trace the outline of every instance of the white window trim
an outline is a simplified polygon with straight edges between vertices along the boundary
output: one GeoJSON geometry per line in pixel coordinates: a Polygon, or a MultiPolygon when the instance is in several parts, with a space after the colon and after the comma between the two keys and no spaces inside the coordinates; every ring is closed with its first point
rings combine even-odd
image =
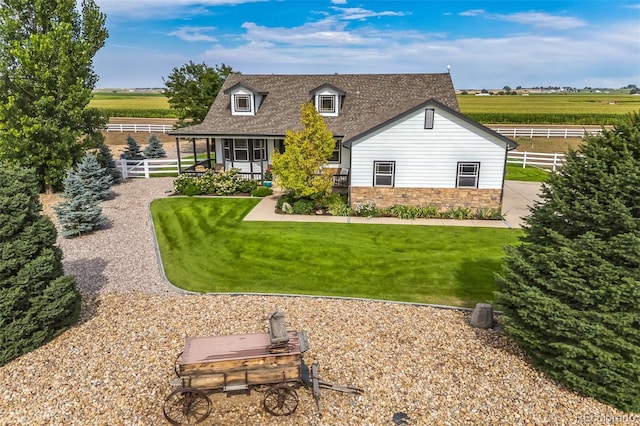
{"type": "Polygon", "coordinates": [[[395,161],[374,161],[373,166],[373,187],[395,187],[395,161]],[[389,185],[378,184],[377,181],[378,176],[391,176],[391,184],[389,185]],[[383,164],[387,164],[391,165],[391,174],[385,173],[378,173],[378,166],[383,164]]]}
{"type": "Polygon", "coordinates": [[[322,114],[332,114],[336,112],[336,96],[334,95],[322,94],[318,96],[318,111],[322,114]],[[331,108],[324,108],[324,101],[328,101],[329,99],[331,102],[331,108]]]}
{"type": "Polygon", "coordinates": [[[479,182],[480,162],[458,162],[457,166],[456,183],[456,188],[478,188],[479,182]],[[474,185],[460,185],[460,178],[471,178],[472,176],[474,179],[474,185]],[[474,167],[474,171],[472,173],[464,172],[462,170],[464,166],[468,166],[471,165],[474,167]]]}
{"type": "Polygon", "coordinates": [[[251,101],[251,95],[245,94],[235,94],[234,97],[234,108],[236,112],[251,112],[252,108],[251,107],[252,102],[251,101]],[[247,103],[247,107],[241,107],[240,105],[240,101],[245,99],[247,103]]]}
{"type": "Polygon", "coordinates": [[[435,113],[435,109],[431,108],[429,108],[425,110],[425,121],[424,128],[427,129],[434,129],[435,113]]]}

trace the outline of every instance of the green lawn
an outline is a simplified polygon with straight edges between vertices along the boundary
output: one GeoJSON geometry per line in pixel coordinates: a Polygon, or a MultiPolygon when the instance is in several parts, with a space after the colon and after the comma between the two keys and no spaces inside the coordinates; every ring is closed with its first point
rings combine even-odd
{"type": "Polygon", "coordinates": [[[478,302],[491,302],[495,288],[494,273],[500,269],[505,245],[516,244],[520,230],[456,227],[360,225],[282,222],[242,222],[242,218],[261,200],[242,198],[181,198],[157,199],[150,205],[166,275],[174,285],[187,290],[202,292],[254,292],[363,297],[472,307],[478,302]]]}
{"type": "Polygon", "coordinates": [[[549,172],[543,170],[536,167],[528,166],[524,169],[521,165],[515,164],[507,164],[507,167],[505,179],[508,180],[520,181],[541,182],[545,182],[548,176],[549,176],[549,172]]]}

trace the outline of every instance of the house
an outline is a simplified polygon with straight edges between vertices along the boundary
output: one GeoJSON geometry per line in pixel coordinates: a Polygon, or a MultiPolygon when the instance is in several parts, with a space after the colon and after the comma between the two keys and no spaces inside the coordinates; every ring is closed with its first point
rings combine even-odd
{"type": "Polygon", "coordinates": [[[507,151],[517,146],[513,141],[483,126],[460,113],[450,73],[437,74],[285,75],[251,75],[235,74],[228,77],[202,123],[173,131],[177,144],[186,139],[191,140],[195,152],[196,140],[204,140],[206,147],[206,158],[198,163],[207,167],[223,169],[237,168],[247,178],[261,180],[275,151],[284,152],[284,140],[287,130],[300,130],[300,105],[310,102],[314,104],[336,139],[335,150],[326,167],[335,169],[335,185],[347,187],[351,205],[372,200],[380,208],[396,205],[435,205],[444,209],[453,207],[486,208],[500,209],[501,203],[507,151]]]}

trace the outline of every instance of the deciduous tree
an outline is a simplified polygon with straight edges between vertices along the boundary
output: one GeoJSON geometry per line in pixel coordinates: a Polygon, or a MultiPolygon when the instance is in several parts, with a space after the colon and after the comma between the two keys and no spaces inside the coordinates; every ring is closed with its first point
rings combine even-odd
{"type": "Polygon", "coordinates": [[[330,191],[332,184],[331,174],[323,166],[327,164],[335,147],[335,141],[332,134],[328,129],[323,117],[317,112],[315,106],[311,103],[307,103],[301,106],[301,121],[304,129],[297,131],[288,131],[284,140],[285,148],[284,154],[275,153],[273,157],[272,173],[276,176],[278,184],[284,189],[291,191],[297,197],[312,197],[322,195],[330,191]]]}
{"type": "Polygon", "coordinates": [[[54,224],[48,217],[41,214],[38,180],[33,170],[25,169],[1,163],[2,171],[0,175],[0,366],[39,346],[59,334],[76,321],[80,311],[80,299],[73,276],[64,275],[61,250],[55,246],[57,233],[54,224]]]}
{"type": "Polygon", "coordinates": [[[106,120],[96,109],[87,108],[98,77],[93,70],[93,57],[103,45],[108,35],[105,25],[105,17],[93,0],[83,0],[78,11],[76,0],[4,0],[0,8],[0,158],[10,163],[33,168],[41,185],[50,192],[62,183],[67,170],[82,157],[88,144],[86,137],[104,127],[106,120]]]}
{"type": "Polygon", "coordinates": [[[204,63],[198,64],[191,61],[179,68],[174,68],[169,76],[164,81],[166,88],[164,93],[168,98],[169,106],[177,112],[179,119],[175,127],[183,127],[189,125],[202,123],[210,107],[228,75],[234,73],[231,67],[224,64],[211,67],[204,63]]]}
{"type": "Polygon", "coordinates": [[[550,176],[542,191],[542,201],[534,206],[526,222],[522,244],[508,248],[505,271],[498,278],[498,301],[504,312],[506,331],[530,357],[533,363],[553,377],[574,389],[626,411],[640,412],[640,262],[640,114],[635,113],[601,136],[590,136],[578,150],[567,154],[566,163],[559,173],[550,176]]]}

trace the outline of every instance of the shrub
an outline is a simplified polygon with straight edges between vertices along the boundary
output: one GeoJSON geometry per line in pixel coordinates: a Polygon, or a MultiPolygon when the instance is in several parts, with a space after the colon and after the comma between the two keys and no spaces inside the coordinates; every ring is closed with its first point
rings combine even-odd
{"type": "Polygon", "coordinates": [[[189,174],[180,174],[173,182],[174,188],[174,192],[180,194],[185,194],[185,190],[189,187],[198,186],[198,178],[189,174]]]}
{"type": "Polygon", "coordinates": [[[255,197],[265,197],[273,194],[273,189],[271,188],[266,187],[262,186],[260,186],[251,191],[251,195],[255,197]]]}
{"type": "Polygon", "coordinates": [[[469,208],[459,207],[453,207],[443,213],[442,218],[462,220],[469,219],[472,217],[472,213],[469,208]]]}
{"type": "Polygon", "coordinates": [[[257,182],[253,180],[242,180],[239,184],[237,193],[238,192],[247,193],[252,193],[258,186],[257,182]]]}
{"type": "Polygon", "coordinates": [[[298,214],[311,214],[315,212],[315,201],[303,198],[294,202],[292,206],[293,210],[293,213],[298,214]]]}
{"type": "Polygon", "coordinates": [[[278,200],[276,204],[276,208],[279,210],[283,210],[283,204],[285,203],[292,204],[295,202],[295,198],[293,194],[291,193],[286,193],[281,196],[278,200]]]}
{"type": "Polygon", "coordinates": [[[482,208],[475,211],[474,217],[478,219],[487,220],[501,220],[505,218],[499,209],[482,208]]]}
{"type": "Polygon", "coordinates": [[[373,201],[366,201],[361,203],[356,203],[356,204],[353,210],[357,216],[366,217],[376,217],[381,215],[381,212],[377,208],[373,201]]]}
{"type": "Polygon", "coordinates": [[[419,207],[408,206],[398,205],[394,205],[386,210],[385,213],[391,216],[400,218],[401,219],[414,219],[419,217],[420,211],[419,207]]]}
{"type": "Polygon", "coordinates": [[[39,185],[35,171],[4,164],[0,176],[0,257],[0,300],[2,304],[0,313],[0,366],[21,355],[34,349],[61,333],[76,321],[80,312],[80,296],[77,291],[75,277],[64,274],[61,249],[56,246],[56,229],[51,219],[41,213],[42,207],[39,200],[39,185]]]}

